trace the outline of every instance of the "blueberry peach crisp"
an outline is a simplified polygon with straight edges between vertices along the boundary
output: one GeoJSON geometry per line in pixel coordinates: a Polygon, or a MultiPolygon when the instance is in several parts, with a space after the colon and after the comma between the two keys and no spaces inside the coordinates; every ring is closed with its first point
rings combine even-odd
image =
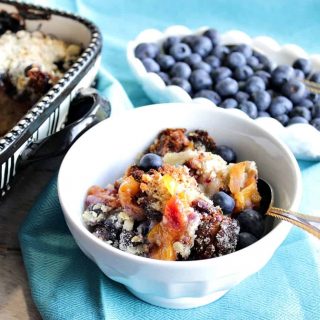
{"type": "Polygon", "coordinates": [[[302,81],[306,79],[320,84],[320,72],[312,73],[312,66],[309,60],[302,58],[295,60],[292,65],[280,65],[274,68],[268,58],[256,51],[246,44],[230,45],[222,45],[218,31],[209,28],[200,35],[174,36],[166,38],[161,44],[155,43],[141,43],[135,47],[135,57],[141,61],[147,72],[157,73],[162,79],[166,85],[175,85],[180,87],[184,90],[193,98],[203,97],[209,99],[218,106],[226,109],[235,108],[240,109],[253,119],[260,117],[271,117],[279,121],[282,125],[286,126],[297,123],[308,123],[320,131],[320,95],[310,92],[302,81]]]}
{"type": "Polygon", "coordinates": [[[84,223],[95,236],[114,247],[126,252],[140,256],[163,260],[191,260],[206,259],[225,255],[248,246],[261,238],[264,232],[264,217],[259,211],[261,199],[257,185],[258,172],[255,162],[251,161],[238,162],[234,149],[223,145],[217,146],[213,138],[205,131],[200,130],[190,131],[180,128],[163,130],[136,163],[130,166],[122,177],[106,187],[93,186],[88,190],[85,202],[85,209],[82,215],[84,223]]]}

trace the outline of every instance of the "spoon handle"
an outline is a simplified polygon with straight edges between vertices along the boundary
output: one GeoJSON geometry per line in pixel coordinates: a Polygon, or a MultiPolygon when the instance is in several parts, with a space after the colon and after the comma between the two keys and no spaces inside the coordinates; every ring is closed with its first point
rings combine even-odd
{"type": "Polygon", "coordinates": [[[275,217],[289,222],[299,227],[315,236],[320,239],[320,217],[317,217],[303,214],[295,212],[288,210],[272,207],[270,207],[266,214],[275,217]]]}

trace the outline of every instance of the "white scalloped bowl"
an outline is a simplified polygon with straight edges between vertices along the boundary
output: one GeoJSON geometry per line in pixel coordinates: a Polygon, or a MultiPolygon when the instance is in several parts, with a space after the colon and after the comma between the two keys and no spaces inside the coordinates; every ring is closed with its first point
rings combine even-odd
{"type": "MultiPolygon", "coordinates": [[[[173,85],[166,86],[162,79],[155,73],[148,73],[145,69],[141,61],[134,56],[134,49],[139,43],[146,42],[151,42],[162,43],[165,38],[174,35],[182,36],[190,34],[200,34],[209,27],[203,27],[195,31],[193,31],[183,26],[171,26],[163,32],[155,29],[148,29],[140,33],[135,40],[128,43],[127,50],[127,59],[130,66],[137,79],[150,99],[155,103],[178,102],[193,102],[197,103],[205,100],[215,107],[215,104],[204,98],[200,98],[192,99],[190,95],[181,88],[173,85]]],[[[272,118],[259,118],[254,121],[262,127],[286,143],[297,158],[305,160],[320,160],[320,132],[308,124],[296,124],[286,127],[276,120],[272,118]]],[[[256,50],[267,56],[274,65],[283,64],[290,64],[299,57],[307,58],[311,60],[314,71],[320,71],[320,55],[309,55],[300,47],[293,44],[289,44],[281,46],[273,39],[269,37],[263,36],[252,38],[243,32],[236,30],[232,30],[225,33],[221,34],[221,42],[226,45],[246,43],[256,50]]],[[[236,109],[228,109],[228,112],[241,114],[245,117],[249,117],[244,113],[236,109]]]]}
{"type": "Polygon", "coordinates": [[[85,226],[82,220],[83,205],[88,188],[92,185],[105,186],[122,176],[128,166],[133,163],[137,155],[147,148],[160,131],[166,128],[182,127],[189,130],[200,129],[207,130],[215,139],[218,144],[226,144],[235,149],[239,160],[256,160],[260,176],[273,186],[275,193],[275,205],[297,211],[301,196],[301,175],[295,158],[286,146],[257,125],[253,120],[244,118],[220,108],[213,108],[205,103],[197,105],[190,103],[172,103],[138,108],[112,117],[95,126],[78,139],[68,152],[61,166],[58,179],[58,188],[59,198],[68,227],[82,251],[99,266],[102,271],[110,278],[125,285],[134,295],[147,302],[161,307],[185,309],[205,305],[218,299],[241,281],[261,269],[269,260],[287,235],[291,226],[286,222],[275,221],[273,229],[261,239],[249,247],[224,256],[205,260],[189,261],[162,261],[136,256],[117,249],[95,237],[85,226]]]}

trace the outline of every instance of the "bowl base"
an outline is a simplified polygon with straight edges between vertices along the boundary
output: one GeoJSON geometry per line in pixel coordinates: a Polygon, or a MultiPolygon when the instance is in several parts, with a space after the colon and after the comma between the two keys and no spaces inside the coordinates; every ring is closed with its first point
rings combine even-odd
{"type": "Polygon", "coordinates": [[[175,309],[189,309],[198,307],[206,305],[217,300],[227,293],[229,291],[227,290],[215,292],[211,294],[206,296],[199,297],[171,298],[173,299],[163,297],[145,294],[139,293],[128,287],[126,287],[131,293],[140,299],[150,304],[164,308],[175,309]]]}

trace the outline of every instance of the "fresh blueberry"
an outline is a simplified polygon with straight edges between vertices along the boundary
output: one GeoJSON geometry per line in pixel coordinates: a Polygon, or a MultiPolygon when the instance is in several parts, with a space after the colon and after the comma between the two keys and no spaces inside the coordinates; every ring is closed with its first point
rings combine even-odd
{"type": "Polygon", "coordinates": [[[314,104],[310,99],[304,99],[299,102],[299,106],[303,106],[308,108],[309,109],[313,109],[311,108],[315,105],[314,104]]]}
{"type": "Polygon", "coordinates": [[[275,117],[289,112],[292,110],[293,106],[291,101],[285,97],[281,96],[278,96],[273,99],[270,106],[269,111],[272,117],[275,117]]]}
{"type": "Polygon", "coordinates": [[[184,59],[184,63],[185,62],[192,68],[193,68],[193,64],[194,65],[201,62],[202,60],[201,56],[200,55],[196,53],[193,53],[191,54],[184,59]]]}
{"type": "Polygon", "coordinates": [[[161,54],[161,53],[157,55],[156,60],[159,65],[161,69],[161,70],[165,71],[170,69],[175,63],[175,61],[173,57],[169,55],[161,54]]]}
{"type": "Polygon", "coordinates": [[[289,120],[289,116],[286,114],[283,114],[273,117],[280,122],[283,126],[286,126],[287,125],[289,120]]]}
{"type": "Polygon", "coordinates": [[[293,66],[293,68],[301,70],[304,74],[306,76],[308,76],[311,72],[311,62],[309,60],[302,58],[298,58],[300,59],[295,60],[292,66],[293,66]]]}
{"type": "Polygon", "coordinates": [[[291,79],[283,85],[282,89],[282,93],[289,98],[292,102],[296,104],[300,102],[301,100],[305,98],[307,94],[305,85],[299,80],[295,79],[291,79]]]}
{"type": "Polygon", "coordinates": [[[140,158],[139,166],[142,170],[147,171],[151,169],[157,169],[161,167],[163,162],[162,159],[159,155],[152,153],[148,153],[144,155],[143,155],[141,159],[140,158]]]}
{"type": "Polygon", "coordinates": [[[254,51],[253,54],[256,58],[257,57],[260,63],[259,69],[260,67],[262,71],[263,70],[269,72],[271,71],[271,63],[269,59],[264,55],[258,52],[254,51]]]}
{"type": "Polygon", "coordinates": [[[237,52],[243,53],[242,54],[246,57],[244,58],[248,58],[252,56],[253,52],[251,47],[245,44],[241,44],[234,46],[232,49],[232,51],[237,52]]]}
{"type": "Polygon", "coordinates": [[[269,113],[265,111],[258,111],[258,117],[271,117],[269,113]]]}
{"type": "Polygon", "coordinates": [[[190,45],[194,53],[198,53],[200,56],[204,57],[208,55],[211,51],[213,47],[212,43],[210,39],[204,36],[197,36],[194,40],[190,45]]]}
{"type": "Polygon", "coordinates": [[[320,131],[320,117],[313,119],[310,124],[316,128],[316,129],[320,131]]]}
{"type": "Polygon", "coordinates": [[[247,93],[252,94],[255,92],[265,90],[265,84],[263,80],[259,77],[255,76],[252,76],[246,81],[245,90],[247,93]]]}
{"type": "Polygon", "coordinates": [[[295,78],[299,80],[303,80],[305,79],[305,75],[304,75],[303,71],[302,71],[298,69],[294,69],[295,78]]]}
{"type": "Polygon", "coordinates": [[[301,106],[296,106],[298,107],[294,107],[290,113],[290,117],[295,117],[297,116],[305,118],[308,122],[310,121],[312,117],[311,112],[308,108],[301,106]]]}
{"type": "Polygon", "coordinates": [[[299,116],[296,116],[292,117],[290,120],[289,118],[288,125],[289,125],[301,123],[308,123],[308,121],[303,117],[299,116]]]}
{"type": "Polygon", "coordinates": [[[253,102],[255,103],[259,111],[264,111],[268,109],[271,103],[271,97],[269,93],[270,92],[264,91],[255,91],[257,92],[253,92],[252,97],[253,102]]]}
{"type": "Polygon", "coordinates": [[[256,76],[260,77],[265,83],[267,87],[268,86],[271,76],[272,75],[268,72],[263,70],[260,70],[255,72],[255,76],[256,76]]]}
{"type": "Polygon", "coordinates": [[[280,65],[273,70],[271,74],[271,79],[274,86],[279,87],[280,85],[280,87],[294,77],[294,70],[291,66],[285,65],[280,65]]]}
{"type": "Polygon", "coordinates": [[[231,78],[225,78],[217,83],[215,87],[216,90],[219,95],[224,97],[234,95],[238,90],[238,82],[231,78]]]}
{"type": "Polygon", "coordinates": [[[246,80],[253,75],[253,71],[251,67],[247,65],[243,65],[245,66],[236,67],[233,74],[234,74],[234,78],[239,81],[244,80],[246,80]]]}
{"type": "Polygon", "coordinates": [[[232,74],[231,70],[229,68],[225,67],[219,67],[211,72],[211,76],[213,81],[216,83],[222,80],[223,79],[230,77],[232,74]]]}
{"type": "Polygon", "coordinates": [[[159,48],[157,44],[153,43],[141,43],[135,48],[134,52],[135,56],[141,60],[145,58],[155,58],[156,56],[159,52],[159,48]]]}
{"type": "Polygon", "coordinates": [[[162,47],[163,47],[164,52],[169,53],[171,47],[176,44],[180,42],[181,41],[180,37],[176,36],[171,36],[167,38],[166,38],[163,43],[162,47]]]}
{"type": "Polygon", "coordinates": [[[212,85],[212,81],[209,74],[205,71],[201,69],[197,69],[199,70],[194,70],[191,74],[190,78],[190,82],[194,91],[198,91],[204,89],[209,89],[212,85]]]}
{"type": "Polygon", "coordinates": [[[164,82],[166,85],[170,85],[171,83],[171,82],[170,78],[168,74],[164,72],[159,72],[157,73],[164,82]]]}
{"type": "Polygon", "coordinates": [[[249,101],[244,101],[239,104],[239,109],[246,113],[250,118],[255,119],[256,119],[258,115],[258,111],[257,107],[253,102],[249,101]]]}
{"type": "Polygon", "coordinates": [[[261,70],[263,67],[260,63],[258,58],[254,56],[250,56],[252,57],[247,58],[247,65],[251,67],[253,70],[258,71],[256,70],[261,70]]]}
{"type": "Polygon", "coordinates": [[[316,104],[320,103],[320,95],[316,93],[312,92],[309,92],[308,96],[306,97],[310,100],[315,104],[316,104]]]}
{"type": "Polygon", "coordinates": [[[312,108],[311,110],[312,114],[312,118],[320,118],[320,104],[315,104],[312,108]]]}
{"type": "Polygon", "coordinates": [[[190,82],[188,80],[181,78],[176,77],[171,79],[171,85],[175,85],[180,87],[188,93],[190,94],[192,92],[192,88],[190,82]]]}
{"type": "Polygon", "coordinates": [[[208,73],[210,73],[212,69],[210,65],[207,63],[203,61],[202,61],[198,63],[193,65],[193,70],[200,69],[204,70],[208,73]]]}
{"type": "Polygon", "coordinates": [[[189,46],[187,44],[183,43],[178,43],[171,46],[170,51],[169,50],[171,57],[172,55],[174,59],[178,61],[184,60],[185,58],[191,54],[191,50],[189,46]]]}
{"type": "Polygon", "coordinates": [[[211,54],[217,57],[221,60],[222,60],[227,56],[225,55],[229,54],[230,50],[229,48],[225,46],[218,45],[216,46],[212,49],[211,54]]]}
{"type": "Polygon", "coordinates": [[[206,98],[213,102],[213,103],[217,105],[220,104],[221,100],[221,99],[218,93],[214,91],[210,90],[205,90],[205,89],[197,92],[194,96],[196,98],[203,97],[201,98],[206,98]]]}
{"type": "Polygon", "coordinates": [[[213,55],[209,55],[211,56],[208,56],[203,60],[210,65],[212,69],[216,69],[216,68],[220,67],[221,63],[220,59],[213,55]]]}
{"type": "Polygon", "coordinates": [[[190,77],[192,71],[191,70],[190,66],[184,62],[178,62],[171,68],[170,73],[171,77],[175,77],[187,79],[190,77]]]}
{"type": "Polygon", "coordinates": [[[232,52],[227,56],[226,61],[226,65],[232,69],[235,69],[236,67],[240,67],[245,65],[246,63],[246,59],[244,55],[242,53],[238,52],[232,52]]]}
{"type": "Polygon", "coordinates": [[[316,72],[312,74],[310,78],[310,81],[318,83],[320,83],[320,72],[316,72]]]}
{"type": "Polygon", "coordinates": [[[160,67],[158,63],[154,60],[151,58],[145,58],[141,60],[141,61],[148,73],[149,72],[154,72],[156,73],[160,71],[160,67]]]}
{"type": "Polygon", "coordinates": [[[249,246],[256,242],[258,239],[253,235],[247,232],[243,232],[239,233],[237,245],[236,250],[240,250],[249,246]]]}
{"type": "Polygon", "coordinates": [[[229,195],[226,193],[222,191],[216,193],[212,196],[212,200],[215,206],[220,206],[224,214],[231,214],[233,211],[235,206],[235,202],[233,198],[229,195]]]}
{"type": "Polygon", "coordinates": [[[191,46],[195,40],[197,36],[192,34],[191,35],[187,35],[182,38],[181,41],[181,42],[186,43],[190,48],[191,46]]]}
{"type": "Polygon", "coordinates": [[[243,102],[248,100],[250,96],[247,92],[242,91],[238,91],[235,96],[235,98],[238,102],[239,103],[243,102]]]}
{"type": "Polygon", "coordinates": [[[220,145],[218,146],[217,146],[214,152],[220,156],[228,163],[236,163],[237,159],[237,156],[234,150],[231,148],[225,145],[220,145]]]}
{"type": "Polygon", "coordinates": [[[240,225],[240,232],[246,232],[250,233],[259,239],[263,235],[264,229],[264,222],[260,213],[252,209],[247,209],[238,214],[237,219],[240,225]]]}
{"type": "Polygon", "coordinates": [[[219,106],[223,108],[228,109],[236,108],[238,106],[238,102],[234,99],[232,98],[228,98],[224,100],[219,106]]]}
{"type": "Polygon", "coordinates": [[[215,46],[219,43],[220,39],[219,33],[214,29],[213,30],[212,28],[207,30],[203,33],[203,37],[204,36],[210,39],[212,43],[213,46],[215,46]]]}

